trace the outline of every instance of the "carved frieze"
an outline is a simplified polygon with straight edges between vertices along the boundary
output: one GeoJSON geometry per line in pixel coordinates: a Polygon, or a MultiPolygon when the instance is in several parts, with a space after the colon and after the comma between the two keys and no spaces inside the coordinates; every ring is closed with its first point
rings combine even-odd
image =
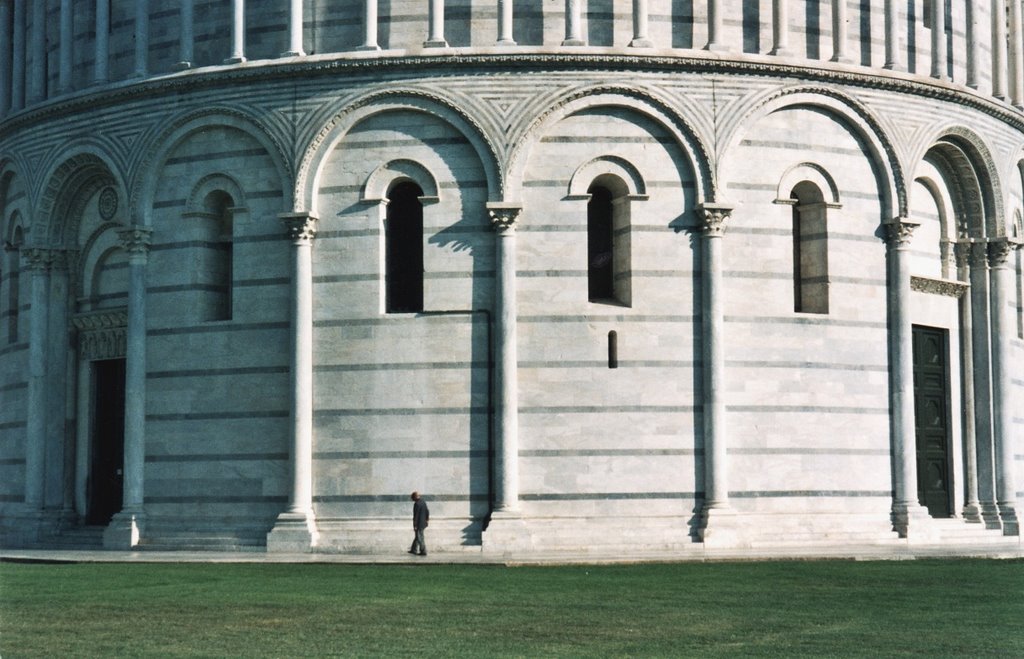
{"type": "Polygon", "coordinates": [[[104,310],[80,314],[72,317],[72,324],[78,335],[78,348],[80,357],[87,360],[97,360],[123,358],[126,352],[127,312],[124,308],[114,310],[104,310]]]}
{"type": "Polygon", "coordinates": [[[911,276],[911,290],[933,295],[957,298],[961,297],[970,287],[968,283],[954,280],[936,279],[924,277],[911,276]]]}

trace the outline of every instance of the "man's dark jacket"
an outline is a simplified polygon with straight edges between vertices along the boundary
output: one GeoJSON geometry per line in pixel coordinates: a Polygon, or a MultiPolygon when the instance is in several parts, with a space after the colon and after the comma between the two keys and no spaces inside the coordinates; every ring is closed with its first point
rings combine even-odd
{"type": "Polygon", "coordinates": [[[414,521],[414,528],[419,529],[424,529],[428,526],[429,518],[429,510],[425,501],[421,499],[417,499],[414,503],[413,513],[414,521]]]}

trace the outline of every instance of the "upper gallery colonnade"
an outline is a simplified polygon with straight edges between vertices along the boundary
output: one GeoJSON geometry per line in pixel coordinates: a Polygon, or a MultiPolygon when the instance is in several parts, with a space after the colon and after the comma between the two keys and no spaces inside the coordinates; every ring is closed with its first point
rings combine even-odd
{"type": "Polygon", "coordinates": [[[426,0],[409,10],[399,3],[379,4],[378,0],[331,4],[313,0],[281,0],[276,3],[247,4],[242,0],[225,0],[214,8],[198,6],[195,0],[180,0],[166,10],[150,0],[78,2],[68,0],[0,0],[0,115],[16,112],[55,97],[125,79],[139,79],[200,66],[239,64],[252,59],[305,57],[314,54],[391,50],[420,50],[461,46],[623,47],[635,53],[679,49],[712,51],[722,56],[766,55],[781,58],[825,61],[924,75],[972,88],[1024,109],[1024,0],[973,0],[961,6],[951,0],[939,0],[903,7],[895,0],[872,0],[868,7],[843,0],[818,0],[818,4],[772,0],[770,15],[733,0],[696,0],[688,14],[661,0],[615,0],[613,12],[591,10],[586,0],[567,0],[559,10],[526,8],[512,0],[494,0],[494,8],[461,8],[446,15],[445,0],[426,0]],[[687,30],[687,38],[676,38],[680,24],[687,30]],[[461,31],[456,39],[446,34],[446,27],[461,31]],[[260,39],[258,44],[247,44],[247,36],[260,39]],[[329,33],[346,30],[344,38],[329,33]]]}

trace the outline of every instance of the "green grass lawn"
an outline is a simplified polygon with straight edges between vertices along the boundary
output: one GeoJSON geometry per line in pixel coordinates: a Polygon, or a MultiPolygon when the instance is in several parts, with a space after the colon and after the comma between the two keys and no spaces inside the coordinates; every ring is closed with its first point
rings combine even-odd
{"type": "Polygon", "coordinates": [[[0,656],[9,659],[26,656],[161,656],[253,657],[258,656],[611,656],[823,656],[1024,657],[1024,561],[931,560],[898,562],[822,561],[609,566],[514,567],[470,565],[92,564],[0,564],[0,656]]]}

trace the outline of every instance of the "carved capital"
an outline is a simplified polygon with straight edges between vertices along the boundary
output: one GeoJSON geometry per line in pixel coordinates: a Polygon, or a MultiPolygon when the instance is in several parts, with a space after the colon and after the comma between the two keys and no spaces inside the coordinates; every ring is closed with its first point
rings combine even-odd
{"type": "Polygon", "coordinates": [[[970,244],[970,263],[971,267],[985,269],[988,265],[989,261],[987,244],[983,241],[972,241],[970,244]]]}
{"type": "Polygon", "coordinates": [[[284,213],[279,216],[286,229],[286,234],[291,241],[296,245],[303,245],[308,244],[315,238],[317,231],[318,218],[307,212],[301,212],[299,213],[284,213]]]}
{"type": "Polygon", "coordinates": [[[499,234],[514,231],[517,220],[522,211],[522,205],[514,202],[488,202],[486,206],[491,220],[492,226],[499,234]]]}
{"type": "Polygon", "coordinates": [[[130,262],[145,262],[147,257],[152,240],[153,229],[137,225],[126,229],[118,230],[118,234],[122,248],[128,253],[130,262]]]}
{"type": "Polygon", "coordinates": [[[901,249],[909,246],[914,230],[921,225],[919,223],[911,221],[904,217],[898,217],[884,224],[887,245],[894,249],[901,249]]]}
{"type": "Polygon", "coordinates": [[[995,268],[1008,265],[1011,252],[1020,247],[1020,243],[1012,238],[1004,237],[990,240],[987,244],[987,255],[989,264],[991,268],[995,268]]]}
{"type": "Polygon", "coordinates": [[[28,270],[39,272],[46,272],[50,268],[54,258],[54,250],[47,248],[22,248],[21,255],[28,270]]]}
{"type": "Polygon", "coordinates": [[[717,203],[706,203],[698,206],[697,211],[701,221],[701,233],[706,237],[721,237],[724,233],[726,220],[730,217],[733,210],[733,206],[717,203]]]}
{"type": "Polygon", "coordinates": [[[964,241],[962,242],[957,242],[953,244],[954,256],[957,268],[964,268],[969,267],[971,254],[971,243],[964,241]]]}

